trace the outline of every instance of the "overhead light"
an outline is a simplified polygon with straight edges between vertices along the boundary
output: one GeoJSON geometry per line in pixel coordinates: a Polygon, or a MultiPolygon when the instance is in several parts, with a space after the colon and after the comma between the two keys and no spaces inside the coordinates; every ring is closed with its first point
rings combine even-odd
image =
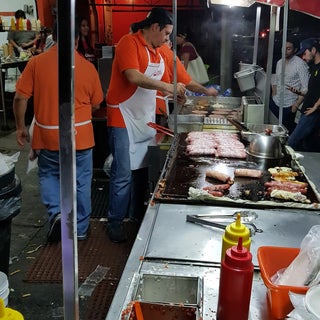
{"type": "Polygon", "coordinates": [[[255,0],[210,0],[210,3],[213,5],[217,4],[220,5],[226,5],[230,7],[237,6],[246,7],[250,7],[254,2],[255,4],[255,0]]]}

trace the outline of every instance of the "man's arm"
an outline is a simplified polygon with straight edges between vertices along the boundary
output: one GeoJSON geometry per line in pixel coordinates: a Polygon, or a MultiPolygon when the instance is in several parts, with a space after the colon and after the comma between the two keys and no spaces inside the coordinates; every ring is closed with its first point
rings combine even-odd
{"type": "MultiPolygon", "coordinates": [[[[169,95],[174,93],[174,85],[169,83],[168,83],[158,80],[151,79],[135,69],[128,69],[124,71],[124,74],[128,80],[130,82],[138,86],[147,89],[163,91],[164,95],[169,95]]],[[[177,85],[177,95],[181,95],[181,96],[185,94],[185,87],[183,84],[179,83],[177,85]]]]}
{"type": "Polygon", "coordinates": [[[24,147],[26,142],[29,142],[29,134],[27,129],[25,125],[25,114],[27,109],[27,105],[28,99],[26,98],[22,95],[17,92],[16,92],[14,97],[13,104],[13,110],[15,119],[16,127],[16,136],[17,142],[20,146],[24,147]]]}

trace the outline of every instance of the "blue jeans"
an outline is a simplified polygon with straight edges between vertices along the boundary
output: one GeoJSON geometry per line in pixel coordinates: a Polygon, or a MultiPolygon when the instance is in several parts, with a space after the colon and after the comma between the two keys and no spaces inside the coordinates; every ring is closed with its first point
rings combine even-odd
{"type": "MultiPolygon", "coordinates": [[[[38,161],[39,170],[38,171],[40,190],[42,201],[46,207],[48,212],[50,221],[54,218],[56,214],[61,212],[60,207],[60,183],[59,160],[59,152],[57,151],[41,150],[39,154],[38,161]]],[[[78,235],[82,235],[86,233],[89,227],[89,223],[91,211],[91,186],[93,169],[92,160],[92,149],[76,151],[76,175],[77,197],[77,231],[78,235]]]]}
{"type": "Polygon", "coordinates": [[[131,175],[128,132],[126,128],[109,127],[108,132],[110,149],[113,156],[113,161],[111,166],[109,188],[109,207],[107,215],[108,219],[108,222],[122,222],[125,217],[126,217],[130,203],[131,193],[131,175]]]}
{"type": "Polygon", "coordinates": [[[292,147],[296,151],[315,151],[314,149],[318,143],[314,140],[313,136],[320,127],[320,111],[316,111],[309,115],[302,114],[298,123],[298,124],[293,132],[290,136],[288,140],[288,145],[292,147]]]}

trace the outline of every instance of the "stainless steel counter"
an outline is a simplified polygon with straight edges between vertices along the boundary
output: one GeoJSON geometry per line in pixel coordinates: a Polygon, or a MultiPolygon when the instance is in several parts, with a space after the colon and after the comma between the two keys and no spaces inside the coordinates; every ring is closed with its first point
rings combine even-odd
{"type": "MultiPolygon", "coordinates": [[[[194,224],[186,221],[186,214],[207,214],[212,212],[233,213],[239,209],[214,206],[201,206],[174,204],[157,204],[149,206],[130,255],[106,319],[111,320],[121,319],[121,312],[134,297],[134,293],[139,277],[143,274],[196,275],[200,277],[203,283],[203,297],[202,314],[203,320],[214,320],[217,302],[219,277],[219,266],[221,250],[221,238],[224,230],[194,224]]],[[[256,254],[258,247],[268,245],[294,247],[299,247],[301,241],[312,225],[320,223],[319,211],[284,209],[270,210],[254,210],[259,216],[254,222],[258,228],[263,229],[263,233],[258,233],[252,236],[251,250],[254,264],[258,266],[256,254]]],[[[250,310],[250,320],[263,320],[272,319],[267,310],[266,289],[256,270],[254,279],[250,310]]],[[[305,153],[301,163],[306,168],[306,173],[315,184],[318,190],[320,185],[320,172],[315,169],[320,160],[320,154],[309,154],[305,153]]]]}

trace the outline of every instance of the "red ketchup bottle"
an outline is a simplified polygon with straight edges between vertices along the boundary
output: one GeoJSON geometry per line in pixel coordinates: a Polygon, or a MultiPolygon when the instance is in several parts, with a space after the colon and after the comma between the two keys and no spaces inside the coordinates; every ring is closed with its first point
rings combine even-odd
{"type": "Polygon", "coordinates": [[[221,266],[217,315],[217,320],[248,320],[251,293],[254,268],[252,261],[252,255],[246,248],[242,246],[242,237],[239,237],[238,244],[237,246],[233,246],[227,250],[224,258],[222,261],[221,266]]]}

